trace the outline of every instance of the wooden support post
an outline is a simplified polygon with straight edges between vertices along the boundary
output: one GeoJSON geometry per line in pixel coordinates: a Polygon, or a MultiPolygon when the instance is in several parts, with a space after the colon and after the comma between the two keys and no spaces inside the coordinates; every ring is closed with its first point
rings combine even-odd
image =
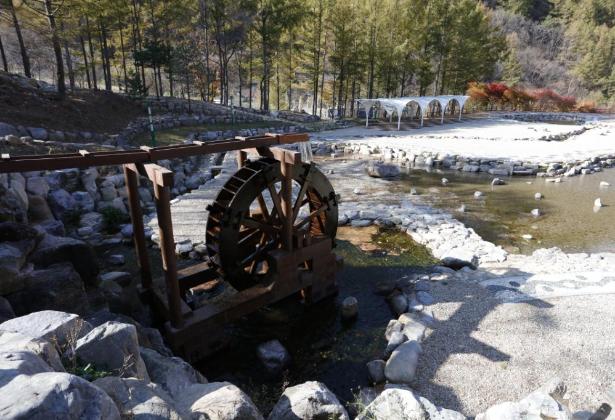
{"type": "Polygon", "coordinates": [[[168,301],[169,315],[171,325],[175,328],[180,328],[183,324],[183,319],[181,309],[181,299],[179,286],[177,276],[177,265],[175,251],[175,246],[170,207],[170,189],[173,182],[172,172],[160,167],[156,165],[145,165],[155,167],[153,171],[149,168],[145,168],[149,173],[154,175],[154,193],[156,202],[156,206],[163,266],[165,277],[168,301]]]}
{"type": "Polygon", "coordinates": [[[240,169],[244,166],[247,159],[247,152],[244,150],[238,150],[237,153],[237,158],[238,168],[240,169]]]}
{"type": "Polygon", "coordinates": [[[292,164],[286,161],[285,158],[280,161],[282,177],[281,194],[282,208],[284,212],[283,238],[285,249],[291,252],[292,248],[293,226],[292,227],[293,219],[292,185],[292,164]]]}
{"type": "Polygon", "coordinates": [[[138,188],[138,174],[136,166],[133,164],[128,165],[123,165],[125,179],[128,195],[129,208],[133,229],[133,238],[141,275],[141,282],[143,289],[150,289],[152,285],[152,276],[149,258],[147,252],[142,214],[139,197],[138,188]]]}

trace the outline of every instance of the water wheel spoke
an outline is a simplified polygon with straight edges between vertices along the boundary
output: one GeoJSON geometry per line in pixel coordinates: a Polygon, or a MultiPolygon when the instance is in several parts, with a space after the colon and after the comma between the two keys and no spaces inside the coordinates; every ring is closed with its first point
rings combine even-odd
{"type": "Polygon", "coordinates": [[[269,184],[267,187],[272,199],[274,205],[274,209],[277,213],[279,217],[284,214],[282,207],[281,200],[280,196],[276,190],[275,185],[269,184]]]}
{"type": "Polygon", "coordinates": [[[278,227],[263,222],[250,217],[244,217],[241,224],[249,228],[260,230],[261,232],[265,232],[271,235],[276,235],[279,229],[278,227]]]}
{"type": "Polygon", "coordinates": [[[296,230],[301,228],[311,221],[313,218],[318,216],[322,213],[327,210],[328,206],[327,202],[323,204],[317,209],[313,211],[299,223],[295,225],[296,230]]]}
{"type": "Polygon", "coordinates": [[[261,192],[257,195],[257,199],[261,213],[266,221],[271,224],[271,216],[268,209],[264,198],[261,192]]]}
{"type": "Polygon", "coordinates": [[[294,223],[299,213],[301,207],[305,204],[303,201],[303,197],[304,197],[308,187],[308,182],[307,180],[302,184],[294,204],[293,206],[292,215],[292,222],[294,223]]]}
{"type": "MultiPolygon", "coordinates": [[[[253,275],[258,263],[257,258],[253,259],[251,263],[248,271],[250,275],[253,275]]],[[[258,250],[262,245],[263,247],[266,238],[266,234],[262,233],[257,248],[258,250]]]]}

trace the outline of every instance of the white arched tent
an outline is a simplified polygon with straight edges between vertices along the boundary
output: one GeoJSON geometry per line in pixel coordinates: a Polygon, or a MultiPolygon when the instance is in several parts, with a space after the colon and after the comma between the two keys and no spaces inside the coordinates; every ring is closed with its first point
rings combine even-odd
{"type": "Polygon", "coordinates": [[[466,101],[470,97],[462,95],[443,95],[439,96],[406,97],[392,98],[358,99],[358,104],[364,108],[366,113],[366,127],[368,127],[369,121],[369,114],[373,106],[378,105],[389,112],[391,121],[393,112],[397,113],[398,121],[398,130],[400,130],[403,111],[409,104],[414,103],[418,106],[420,113],[420,126],[423,127],[423,120],[430,106],[433,102],[437,102],[441,108],[441,123],[444,123],[444,111],[451,102],[456,102],[459,106],[459,120],[461,120],[461,114],[466,101]]]}

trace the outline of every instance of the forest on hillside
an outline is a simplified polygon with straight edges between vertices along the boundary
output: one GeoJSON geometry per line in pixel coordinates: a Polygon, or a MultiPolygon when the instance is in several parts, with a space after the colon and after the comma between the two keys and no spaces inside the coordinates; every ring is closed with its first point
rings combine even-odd
{"type": "Polygon", "coordinates": [[[465,93],[470,82],[497,81],[525,88],[550,88],[562,95],[591,100],[608,107],[615,97],[615,0],[282,0],[0,0],[0,69],[56,83],[60,95],[77,88],[120,91],[131,95],[182,96],[265,110],[292,109],[321,115],[329,108],[338,109],[341,116],[353,114],[356,98],[465,93]]]}

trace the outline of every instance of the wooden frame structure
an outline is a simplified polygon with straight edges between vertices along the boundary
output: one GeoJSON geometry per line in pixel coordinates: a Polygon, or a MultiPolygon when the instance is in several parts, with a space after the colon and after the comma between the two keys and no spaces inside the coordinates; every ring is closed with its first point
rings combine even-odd
{"type": "Polygon", "coordinates": [[[268,134],[254,137],[237,137],[233,139],[152,148],[144,146],[137,150],[102,152],[81,151],[67,154],[23,156],[14,157],[4,154],[0,157],[0,173],[36,171],[114,165],[123,165],[133,230],[133,237],[140,270],[142,295],[147,299],[164,322],[164,334],[175,352],[192,361],[197,360],[218,349],[223,343],[219,340],[224,324],[291,295],[301,293],[307,302],[313,302],[336,293],[335,274],[342,262],[332,251],[332,238],[323,238],[313,243],[299,243],[293,250],[292,214],[294,210],[292,201],[290,167],[301,162],[299,153],[274,146],[308,141],[308,134],[268,134]],[[282,226],[282,247],[272,252],[274,274],[269,281],[239,292],[226,301],[193,309],[185,301],[186,292],[193,288],[203,287],[218,277],[218,273],[205,262],[181,270],[177,268],[170,204],[171,190],[174,184],[172,171],[156,164],[155,161],[231,151],[236,151],[239,168],[245,163],[248,151],[256,151],[259,155],[274,158],[280,162],[282,176],[281,202],[283,211],[282,226]],[[140,176],[145,176],[153,184],[163,265],[165,290],[159,290],[153,280],[148,254],[138,190],[140,176]],[[297,268],[308,261],[311,271],[304,271],[297,268]]]}

